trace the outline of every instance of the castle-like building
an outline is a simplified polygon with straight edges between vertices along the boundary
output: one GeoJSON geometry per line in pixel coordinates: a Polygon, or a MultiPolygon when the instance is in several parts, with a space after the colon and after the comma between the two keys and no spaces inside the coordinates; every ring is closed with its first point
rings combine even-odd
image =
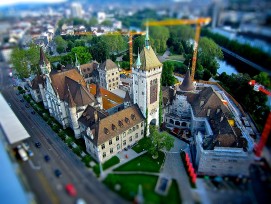
{"type": "Polygon", "coordinates": [[[70,127],[74,132],[75,138],[84,138],[87,152],[93,156],[97,161],[103,162],[125,148],[131,146],[144,137],[145,125],[151,123],[158,125],[159,115],[159,99],[160,81],[162,70],[162,66],[149,44],[149,38],[146,34],[145,46],[139,55],[136,62],[133,66],[133,85],[134,91],[133,95],[134,103],[132,103],[128,91],[123,99],[110,91],[119,87],[119,71],[117,65],[109,59],[100,64],[94,62],[84,65],[79,64],[76,57],[75,68],[68,69],[64,67],[60,70],[51,70],[51,66],[42,49],[40,49],[40,61],[39,66],[42,74],[35,77],[31,83],[31,94],[33,99],[37,102],[42,101],[45,108],[49,110],[50,115],[56,119],[64,128],[70,127]],[[95,71],[95,75],[90,71],[95,71]],[[97,82],[95,84],[90,82],[97,82]]]}

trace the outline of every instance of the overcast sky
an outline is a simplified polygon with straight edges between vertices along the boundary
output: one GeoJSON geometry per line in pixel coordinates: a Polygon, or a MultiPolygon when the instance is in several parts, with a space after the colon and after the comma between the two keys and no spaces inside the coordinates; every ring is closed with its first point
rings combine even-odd
{"type": "Polygon", "coordinates": [[[54,3],[66,1],[67,0],[0,0],[0,6],[10,5],[18,3],[54,3]]]}

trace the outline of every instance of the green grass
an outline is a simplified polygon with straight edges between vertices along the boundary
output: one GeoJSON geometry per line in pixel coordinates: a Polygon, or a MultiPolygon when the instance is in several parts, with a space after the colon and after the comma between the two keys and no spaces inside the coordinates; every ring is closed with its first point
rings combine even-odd
{"type": "Polygon", "coordinates": [[[159,195],[154,192],[158,177],[157,176],[141,175],[119,175],[109,174],[107,178],[103,182],[112,190],[116,192],[124,198],[130,201],[133,201],[135,196],[137,195],[138,190],[138,186],[141,185],[142,187],[143,195],[144,199],[144,203],[149,204],[154,204],[165,203],[170,204],[181,203],[181,198],[180,198],[177,184],[174,180],[173,182],[167,196],[163,196],[159,195]],[[115,190],[115,184],[119,184],[122,188],[118,191],[115,190]]]}
{"type": "Polygon", "coordinates": [[[145,137],[138,141],[138,144],[131,148],[137,153],[140,153],[145,150],[146,146],[145,148],[146,144],[145,146],[147,140],[149,139],[145,137]]]}
{"type": "MultiPolygon", "coordinates": [[[[119,163],[120,161],[118,157],[116,156],[114,156],[108,160],[104,163],[102,165],[103,170],[105,170],[119,163]]],[[[99,164],[98,164],[94,166],[93,169],[94,172],[98,177],[100,173],[100,168],[99,164]]]]}
{"type": "Polygon", "coordinates": [[[115,169],[114,171],[135,171],[154,172],[159,172],[163,161],[165,156],[163,152],[159,152],[159,155],[157,159],[153,159],[151,154],[147,153],[144,154],[121,166],[115,169]]]}
{"type": "Polygon", "coordinates": [[[165,59],[172,60],[184,61],[186,59],[182,56],[184,55],[171,55],[169,56],[165,59]]]}

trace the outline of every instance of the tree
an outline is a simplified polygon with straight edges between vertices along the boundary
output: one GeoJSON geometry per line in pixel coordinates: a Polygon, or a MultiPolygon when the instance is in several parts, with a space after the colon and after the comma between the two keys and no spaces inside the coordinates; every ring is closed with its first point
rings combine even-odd
{"type": "Polygon", "coordinates": [[[174,146],[174,138],[170,136],[167,132],[159,132],[157,126],[150,125],[149,127],[150,129],[150,134],[151,142],[150,142],[148,147],[150,152],[153,156],[155,158],[159,157],[158,156],[158,151],[162,151],[160,150],[165,149],[168,151],[174,146]]]}
{"type": "Polygon", "coordinates": [[[219,69],[219,64],[217,61],[217,59],[223,59],[223,54],[221,48],[212,40],[206,37],[202,37],[199,42],[198,55],[198,61],[204,68],[209,70],[213,75],[216,75],[217,71],[218,67],[219,69]]]}
{"type": "Polygon", "coordinates": [[[67,46],[68,48],[68,43],[60,36],[56,36],[54,40],[56,44],[56,48],[58,53],[62,53],[66,52],[67,46]]]}
{"type": "Polygon", "coordinates": [[[176,80],[173,74],[174,68],[174,63],[169,61],[167,62],[165,62],[162,70],[162,85],[165,86],[170,86],[175,84],[176,82],[176,80]]]}
{"type": "Polygon", "coordinates": [[[89,53],[88,49],[82,46],[78,46],[80,47],[76,47],[72,48],[71,53],[71,57],[72,55],[73,62],[75,62],[75,53],[77,56],[77,58],[80,64],[85,64],[90,62],[92,58],[91,54],[89,53]]]}
{"type": "Polygon", "coordinates": [[[102,62],[109,58],[109,50],[106,43],[103,41],[98,41],[96,44],[91,46],[90,51],[91,54],[94,60],[96,60],[101,63],[102,62]]]}
{"type": "Polygon", "coordinates": [[[20,78],[27,78],[32,73],[38,73],[39,71],[38,67],[39,57],[39,49],[37,45],[33,44],[31,44],[27,50],[25,50],[18,48],[18,47],[13,50],[11,56],[11,62],[16,72],[20,78]]]}
{"type": "Polygon", "coordinates": [[[100,37],[100,40],[105,42],[106,43],[110,53],[122,51],[128,48],[128,43],[127,45],[128,39],[124,39],[124,37],[120,34],[107,34],[109,35],[104,35],[100,37]]]}
{"type": "Polygon", "coordinates": [[[107,20],[104,21],[100,24],[108,27],[112,27],[113,23],[111,22],[113,21],[107,20]]]}
{"type": "Polygon", "coordinates": [[[98,24],[97,18],[93,17],[89,19],[88,25],[90,26],[94,26],[98,24]]]}
{"type": "Polygon", "coordinates": [[[154,39],[153,40],[153,46],[156,50],[159,54],[160,53],[164,52],[167,48],[167,41],[169,37],[169,31],[167,27],[161,26],[155,26],[150,28],[150,38],[154,39]]]}

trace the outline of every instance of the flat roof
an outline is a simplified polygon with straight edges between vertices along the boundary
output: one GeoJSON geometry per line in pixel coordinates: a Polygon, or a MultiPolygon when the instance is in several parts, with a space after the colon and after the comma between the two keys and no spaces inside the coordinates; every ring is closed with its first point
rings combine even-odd
{"type": "Polygon", "coordinates": [[[1,112],[0,117],[0,124],[4,133],[8,140],[9,144],[13,144],[23,140],[29,138],[30,136],[15,114],[8,104],[0,92],[0,108],[1,112]]]}

